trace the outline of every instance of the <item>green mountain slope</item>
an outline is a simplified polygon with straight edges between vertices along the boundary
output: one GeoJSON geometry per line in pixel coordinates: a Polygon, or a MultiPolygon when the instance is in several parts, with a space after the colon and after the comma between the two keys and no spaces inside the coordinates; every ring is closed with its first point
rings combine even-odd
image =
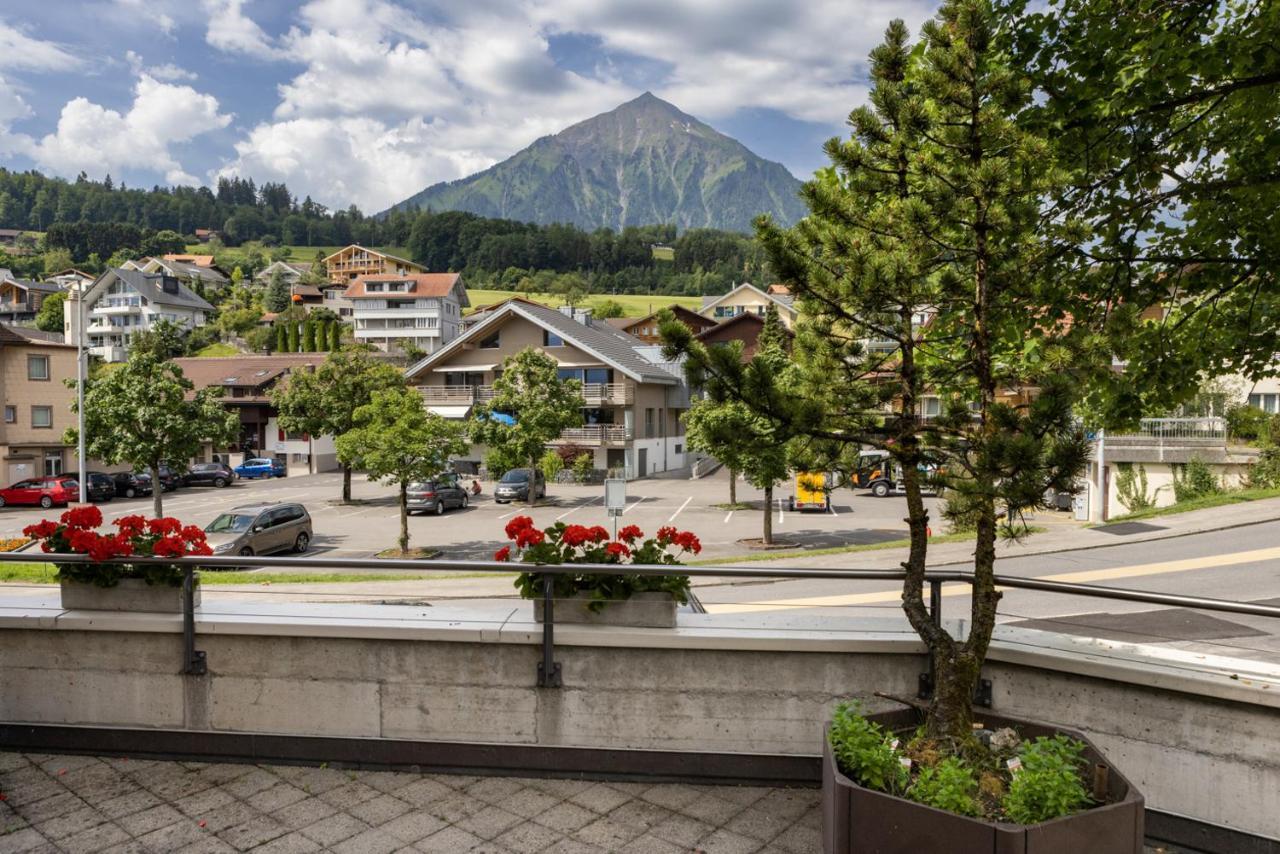
{"type": "Polygon", "coordinates": [[[464,210],[481,215],[540,223],[571,223],[585,229],[674,222],[680,229],[702,227],[748,231],[756,214],[767,212],[788,225],[803,215],[804,207],[797,195],[801,183],[780,164],[764,160],[736,141],[647,92],[634,100],[536,142],[506,160],[465,179],[433,185],[395,205],[392,209],[464,210]]]}

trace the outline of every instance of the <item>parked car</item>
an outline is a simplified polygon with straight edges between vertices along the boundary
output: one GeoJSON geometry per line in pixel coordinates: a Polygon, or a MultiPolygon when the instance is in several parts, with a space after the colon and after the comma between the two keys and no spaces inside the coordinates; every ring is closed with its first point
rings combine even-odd
{"type": "Polygon", "coordinates": [[[207,541],[215,554],[260,555],[286,551],[301,553],[306,551],[313,536],[312,520],[304,506],[295,502],[246,505],[222,513],[205,528],[207,541]]]}
{"type": "Polygon", "coordinates": [[[183,486],[204,485],[209,485],[219,488],[227,487],[236,477],[234,470],[228,465],[224,463],[199,463],[191,466],[183,479],[183,486]]]}
{"type": "Polygon", "coordinates": [[[277,459],[259,458],[253,458],[245,461],[234,469],[234,473],[240,477],[251,479],[256,478],[285,477],[287,473],[287,468],[283,461],[277,459]]]}
{"type": "MultiPolygon", "coordinates": [[[[495,488],[494,496],[496,503],[506,503],[512,501],[528,501],[531,475],[529,468],[508,470],[502,477],[495,488]]],[[[541,470],[535,469],[532,474],[535,492],[535,499],[545,497],[546,491],[545,478],[541,470]]]]}
{"type": "Polygon", "coordinates": [[[0,490],[0,507],[10,505],[38,505],[43,508],[47,509],[55,505],[65,505],[79,500],[79,483],[75,478],[64,475],[27,479],[0,490]]]}
{"type": "Polygon", "coordinates": [[[468,491],[460,484],[457,476],[451,473],[440,475],[428,481],[410,483],[407,489],[407,507],[410,514],[417,512],[431,512],[441,516],[447,508],[467,508],[469,501],[468,491]]]}
{"type": "Polygon", "coordinates": [[[116,495],[132,498],[139,496],[150,496],[153,491],[153,482],[150,474],[143,472],[118,472],[111,475],[114,485],[116,495]]]}
{"type": "Polygon", "coordinates": [[[106,502],[112,500],[116,493],[114,480],[111,476],[101,472],[86,472],[87,489],[86,491],[88,500],[92,502],[106,502]]]}
{"type": "Polygon", "coordinates": [[[153,486],[157,480],[163,492],[171,492],[180,487],[183,483],[182,477],[167,464],[160,464],[159,471],[153,478],[153,486]]]}

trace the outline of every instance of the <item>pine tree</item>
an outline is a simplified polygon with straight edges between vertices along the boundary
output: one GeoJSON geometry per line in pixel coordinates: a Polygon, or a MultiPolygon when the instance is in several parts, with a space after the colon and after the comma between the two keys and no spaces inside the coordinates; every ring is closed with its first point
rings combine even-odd
{"type": "Polygon", "coordinates": [[[290,306],[290,288],[281,270],[277,268],[271,275],[264,301],[264,305],[267,311],[279,313],[287,310],[290,306]]]}
{"type": "Polygon", "coordinates": [[[760,351],[772,347],[784,353],[790,349],[789,335],[774,304],[770,303],[766,309],[763,326],[757,340],[757,346],[760,351]]]}

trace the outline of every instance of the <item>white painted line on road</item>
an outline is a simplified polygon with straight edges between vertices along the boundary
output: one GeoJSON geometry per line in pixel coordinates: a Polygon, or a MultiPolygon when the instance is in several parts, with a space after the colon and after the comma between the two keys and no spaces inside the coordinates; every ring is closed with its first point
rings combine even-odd
{"type": "Polygon", "coordinates": [[[505,519],[518,514],[522,508],[518,508],[513,510],[498,517],[500,520],[505,519]]]}
{"type": "Polygon", "coordinates": [[[572,507],[570,509],[556,517],[556,521],[559,521],[573,513],[577,510],[595,503],[598,500],[603,500],[602,497],[596,497],[572,507]]]}
{"type": "Polygon", "coordinates": [[[692,496],[688,496],[680,506],[668,519],[668,523],[673,522],[688,505],[692,500],[692,496]]]}
{"type": "Polygon", "coordinates": [[[724,520],[724,523],[727,524],[730,522],[735,512],[731,510],[727,514],[724,520]]]}
{"type": "Polygon", "coordinates": [[[781,525],[784,523],[785,517],[783,510],[783,503],[781,498],[776,499],[777,503],[778,513],[777,524],[781,525]]]}
{"type": "Polygon", "coordinates": [[[641,503],[643,502],[644,498],[640,498],[629,507],[625,508],[622,515],[624,515],[632,510],[641,503]]]}
{"type": "Polygon", "coordinates": [[[829,503],[828,508],[830,515],[835,516],[839,516],[835,509],[834,504],[829,503]]]}

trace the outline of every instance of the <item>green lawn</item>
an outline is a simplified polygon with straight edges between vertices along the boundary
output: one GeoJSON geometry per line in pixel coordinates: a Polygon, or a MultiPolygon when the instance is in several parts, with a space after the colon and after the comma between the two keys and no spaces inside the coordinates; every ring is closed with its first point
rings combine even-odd
{"type": "Polygon", "coordinates": [[[1112,524],[1140,520],[1155,517],[1264,499],[1280,497],[1280,489],[1244,489],[1218,493],[1162,507],[1147,508],[1120,516],[1113,517],[1103,524],[1112,524]]]}
{"type": "MultiPolygon", "coordinates": [[[[623,306],[625,317],[642,317],[673,304],[678,304],[695,311],[701,307],[701,298],[696,296],[678,296],[626,294],[627,295],[593,295],[587,298],[585,305],[594,309],[601,303],[608,300],[616,301],[623,306]]],[[[468,288],[468,295],[473,307],[487,305],[517,296],[524,296],[528,299],[552,306],[558,306],[563,301],[555,294],[519,294],[507,291],[468,288]]]]}
{"type": "Polygon", "coordinates": [[[241,355],[241,351],[233,345],[225,342],[215,342],[203,348],[194,354],[198,357],[220,357],[241,355]]]}

